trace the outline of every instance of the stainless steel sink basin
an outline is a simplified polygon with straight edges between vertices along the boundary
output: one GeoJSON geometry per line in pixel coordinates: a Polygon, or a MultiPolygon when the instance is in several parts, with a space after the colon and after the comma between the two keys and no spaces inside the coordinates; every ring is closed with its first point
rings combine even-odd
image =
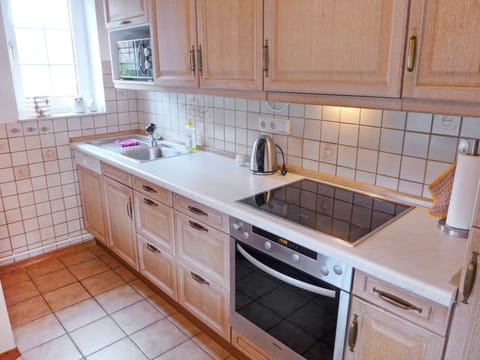
{"type": "Polygon", "coordinates": [[[182,154],[181,152],[165,147],[160,146],[154,147],[138,147],[131,149],[129,149],[121,153],[123,155],[137,160],[144,161],[154,160],[160,158],[167,158],[177,156],[182,154]]]}

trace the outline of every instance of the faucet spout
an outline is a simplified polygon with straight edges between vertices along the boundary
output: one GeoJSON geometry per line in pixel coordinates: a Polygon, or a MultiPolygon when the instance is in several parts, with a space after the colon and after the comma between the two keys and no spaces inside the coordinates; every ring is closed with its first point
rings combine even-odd
{"type": "Polygon", "coordinates": [[[157,128],[155,123],[151,123],[146,126],[145,130],[147,134],[149,139],[149,143],[150,147],[154,147],[158,146],[157,140],[156,137],[156,130],[157,128]]]}

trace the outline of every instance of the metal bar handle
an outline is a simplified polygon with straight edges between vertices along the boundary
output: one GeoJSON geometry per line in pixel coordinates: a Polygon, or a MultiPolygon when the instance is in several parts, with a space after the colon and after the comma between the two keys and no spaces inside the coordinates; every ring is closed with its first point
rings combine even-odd
{"type": "Polygon", "coordinates": [[[266,39],[264,45],[263,45],[262,64],[262,69],[264,72],[266,77],[268,77],[269,59],[268,39],[266,39]]]}
{"type": "Polygon", "coordinates": [[[415,64],[416,52],[416,46],[417,38],[415,35],[410,37],[408,44],[408,48],[407,65],[407,69],[409,72],[413,72],[415,64]]]}
{"type": "Polygon", "coordinates": [[[199,45],[198,47],[197,54],[198,68],[198,72],[200,76],[203,76],[203,67],[202,50],[202,45],[199,45]]]}
{"type": "Polygon", "coordinates": [[[161,255],[161,251],[159,249],[152,245],[148,243],[147,242],[146,246],[148,250],[155,253],[160,253],[161,255]]]}
{"type": "Polygon", "coordinates": [[[158,193],[156,192],[158,191],[153,188],[147,185],[142,185],[143,190],[150,193],[158,193]]]}
{"type": "Polygon", "coordinates": [[[144,203],[149,206],[158,207],[158,204],[151,200],[146,198],[144,198],[144,203]]]}
{"type": "Polygon", "coordinates": [[[358,334],[358,315],[354,314],[353,315],[354,317],[351,324],[349,328],[348,339],[348,345],[350,352],[354,352],[355,347],[358,334]]]}
{"type": "Polygon", "coordinates": [[[463,290],[462,295],[463,293],[463,298],[462,303],[467,304],[470,296],[472,292],[474,286],[476,275],[478,262],[477,259],[479,252],[476,251],[472,251],[472,256],[467,269],[464,282],[463,290]]]}
{"type": "Polygon", "coordinates": [[[193,272],[191,272],[191,276],[193,280],[194,280],[202,285],[206,285],[209,286],[209,282],[204,279],[204,278],[197,274],[193,272]]]}
{"type": "Polygon", "coordinates": [[[403,299],[397,296],[381,290],[379,290],[374,287],[373,292],[378,294],[379,297],[383,300],[395,306],[404,310],[414,310],[421,314],[423,310],[422,308],[418,307],[403,299]]]}
{"type": "Polygon", "coordinates": [[[201,225],[193,221],[188,220],[190,221],[189,222],[190,226],[196,230],[201,231],[208,232],[208,229],[201,225]]]}
{"type": "Polygon", "coordinates": [[[132,204],[131,198],[129,198],[129,200],[127,204],[127,214],[131,220],[132,218],[133,220],[132,204]]]}
{"type": "Polygon", "coordinates": [[[262,263],[256,259],[248,253],[242,248],[240,244],[237,244],[237,250],[253,265],[268,274],[278,279],[298,288],[321,295],[326,296],[331,298],[335,298],[336,294],[334,290],[327,289],[306,283],[286,275],[271,268],[262,263]]]}
{"type": "Polygon", "coordinates": [[[196,207],[192,206],[189,205],[188,207],[189,211],[195,214],[195,215],[208,216],[208,213],[196,207]]]}
{"type": "Polygon", "coordinates": [[[120,22],[120,25],[127,25],[131,23],[131,21],[129,20],[124,20],[120,22]]]}
{"type": "Polygon", "coordinates": [[[190,68],[192,72],[192,75],[195,76],[196,70],[195,53],[195,47],[193,44],[192,47],[189,51],[190,55],[190,68]]]}

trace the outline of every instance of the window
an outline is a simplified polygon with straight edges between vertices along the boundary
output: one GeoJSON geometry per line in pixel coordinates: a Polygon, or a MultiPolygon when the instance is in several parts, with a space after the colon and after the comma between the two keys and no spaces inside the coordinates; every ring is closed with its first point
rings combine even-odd
{"type": "Polygon", "coordinates": [[[92,18],[95,19],[95,1],[69,0],[1,0],[5,27],[10,54],[10,59],[20,119],[67,114],[73,112],[75,97],[83,97],[86,102],[94,101],[98,104],[103,104],[103,95],[97,82],[102,80],[96,25],[92,18]]]}

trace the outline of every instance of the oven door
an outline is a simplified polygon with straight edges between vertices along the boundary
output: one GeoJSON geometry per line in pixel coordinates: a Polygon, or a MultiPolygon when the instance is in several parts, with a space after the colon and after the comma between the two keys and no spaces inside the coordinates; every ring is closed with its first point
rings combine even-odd
{"type": "Polygon", "coordinates": [[[254,342],[277,359],[342,359],[348,311],[349,294],[274,258],[238,240],[231,238],[232,265],[231,272],[231,325],[242,334],[254,342]]]}

